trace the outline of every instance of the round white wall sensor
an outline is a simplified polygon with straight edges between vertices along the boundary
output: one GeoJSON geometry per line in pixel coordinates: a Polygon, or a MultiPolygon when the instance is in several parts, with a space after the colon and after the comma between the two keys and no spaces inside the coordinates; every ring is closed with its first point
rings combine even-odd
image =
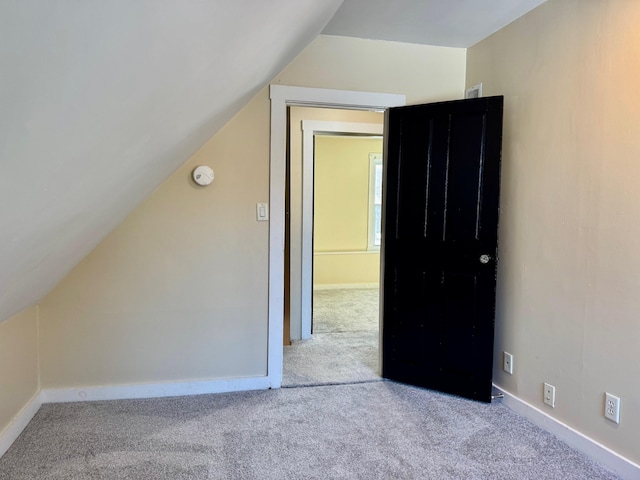
{"type": "Polygon", "coordinates": [[[198,166],[193,170],[192,175],[193,179],[198,185],[205,186],[209,185],[214,179],[214,172],[210,167],[206,166],[198,166]]]}

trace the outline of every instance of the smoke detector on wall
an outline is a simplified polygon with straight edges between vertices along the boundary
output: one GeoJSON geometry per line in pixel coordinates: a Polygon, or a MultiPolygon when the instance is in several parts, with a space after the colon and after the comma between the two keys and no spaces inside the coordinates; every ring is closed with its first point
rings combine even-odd
{"type": "Polygon", "coordinates": [[[206,186],[212,183],[214,179],[214,172],[210,167],[206,166],[198,166],[193,170],[192,175],[193,180],[200,186],[206,186]]]}

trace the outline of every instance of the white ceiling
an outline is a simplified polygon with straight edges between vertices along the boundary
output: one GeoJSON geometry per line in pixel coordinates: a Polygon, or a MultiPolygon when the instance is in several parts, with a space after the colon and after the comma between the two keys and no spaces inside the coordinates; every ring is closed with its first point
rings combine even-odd
{"type": "Polygon", "coordinates": [[[400,41],[468,46],[534,6],[541,0],[346,0],[335,19],[327,26],[342,0],[110,0],[79,2],[75,0],[0,0],[0,321],[37,302],[138,205],[316,37],[326,25],[325,33],[400,41]]]}
{"type": "Polygon", "coordinates": [[[467,48],[485,38],[547,0],[344,0],[342,6],[322,32],[324,34],[423,44],[467,48]]]}

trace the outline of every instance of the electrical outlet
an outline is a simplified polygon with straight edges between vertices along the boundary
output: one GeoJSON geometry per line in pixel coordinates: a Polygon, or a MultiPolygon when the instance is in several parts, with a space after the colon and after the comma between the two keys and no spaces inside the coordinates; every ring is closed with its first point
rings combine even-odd
{"type": "Polygon", "coordinates": [[[605,392],[605,409],[604,416],[608,419],[618,424],[620,423],[620,405],[621,401],[620,398],[609,393],[605,392]]]}
{"type": "Polygon", "coordinates": [[[510,374],[513,374],[513,355],[505,351],[504,353],[503,351],[503,367],[504,371],[510,374]]]}
{"type": "Polygon", "coordinates": [[[543,391],[544,399],[544,403],[552,407],[553,409],[555,406],[555,386],[551,385],[547,383],[544,383],[544,393],[543,391]]]}

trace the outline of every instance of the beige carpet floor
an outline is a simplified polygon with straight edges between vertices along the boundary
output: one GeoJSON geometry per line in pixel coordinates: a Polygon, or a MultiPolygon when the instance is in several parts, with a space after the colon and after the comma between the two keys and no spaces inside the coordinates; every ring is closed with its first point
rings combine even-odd
{"type": "Polygon", "coordinates": [[[311,387],[171,398],[44,405],[16,442],[0,460],[0,480],[236,480],[324,479],[365,480],[388,479],[455,480],[619,480],[616,476],[498,403],[484,404],[391,382],[381,382],[311,387]]]}

